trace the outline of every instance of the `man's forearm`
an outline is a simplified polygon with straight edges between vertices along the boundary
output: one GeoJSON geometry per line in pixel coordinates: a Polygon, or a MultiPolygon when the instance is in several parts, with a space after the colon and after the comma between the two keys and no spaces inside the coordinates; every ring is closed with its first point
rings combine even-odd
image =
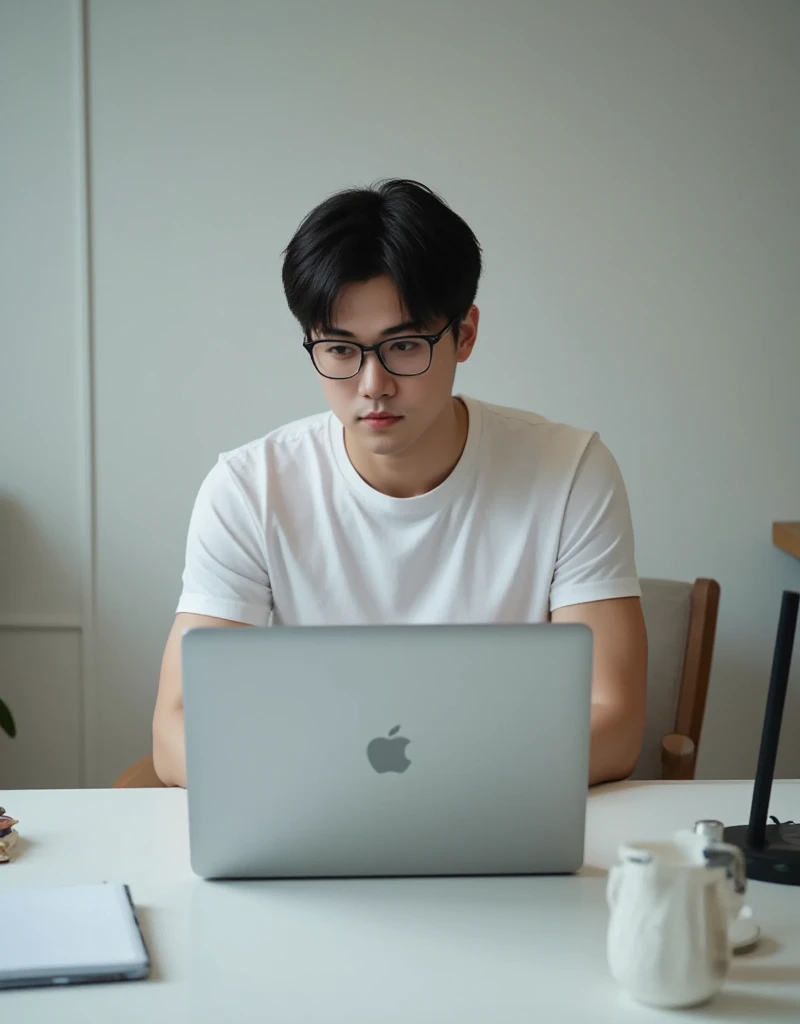
{"type": "Polygon", "coordinates": [[[615,707],[599,703],[592,703],[591,715],[590,774],[589,781],[590,785],[619,780],[628,777],[634,769],[641,749],[642,731],[640,723],[636,719],[615,707]]]}
{"type": "Polygon", "coordinates": [[[153,758],[156,772],[164,785],[186,787],[186,766],[184,720],[183,709],[179,708],[164,713],[154,722],[153,735],[153,758]]]}

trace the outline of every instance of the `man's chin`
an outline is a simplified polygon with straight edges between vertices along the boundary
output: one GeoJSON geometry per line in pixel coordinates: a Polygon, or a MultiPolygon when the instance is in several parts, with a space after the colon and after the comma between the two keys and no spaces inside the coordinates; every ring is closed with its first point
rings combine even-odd
{"type": "Polygon", "coordinates": [[[363,449],[375,455],[389,456],[399,454],[408,448],[408,443],[399,438],[379,437],[365,438],[361,437],[358,442],[363,449]]]}
{"type": "Polygon", "coordinates": [[[368,452],[378,455],[392,455],[403,451],[409,447],[409,439],[405,431],[400,428],[405,424],[401,420],[400,423],[388,428],[377,430],[359,422],[358,428],[353,432],[353,438],[358,445],[368,452]]]}

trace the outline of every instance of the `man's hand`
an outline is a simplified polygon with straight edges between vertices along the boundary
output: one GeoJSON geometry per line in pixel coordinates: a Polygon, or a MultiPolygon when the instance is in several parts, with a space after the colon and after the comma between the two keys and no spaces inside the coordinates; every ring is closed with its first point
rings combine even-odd
{"type": "Polygon", "coordinates": [[[158,692],[153,721],[153,759],[157,775],[168,786],[186,786],[186,772],[184,718],[182,697],[181,644],[183,633],[195,628],[234,627],[245,625],[234,621],[196,614],[180,613],[176,617],[167,641],[163,657],[158,692]]]}
{"type": "Polygon", "coordinates": [[[634,770],[640,753],[645,720],[647,661],[647,638],[640,600],[636,598],[618,598],[558,608],[551,614],[552,622],[575,622],[587,624],[594,633],[594,652],[592,686],[590,772],[589,785],[626,778],[634,770]]]}

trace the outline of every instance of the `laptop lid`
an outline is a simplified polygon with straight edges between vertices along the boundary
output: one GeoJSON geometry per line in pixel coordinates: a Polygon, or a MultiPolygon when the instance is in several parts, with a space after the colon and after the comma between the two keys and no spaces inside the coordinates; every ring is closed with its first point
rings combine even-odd
{"type": "Polygon", "coordinates": [[[192,869],[205,878],[571,873],[582,865],[589,758],[592,633],[579,624],[502,625],[473,625],[195,629],[184,636],[182,655],[192,869]]]}

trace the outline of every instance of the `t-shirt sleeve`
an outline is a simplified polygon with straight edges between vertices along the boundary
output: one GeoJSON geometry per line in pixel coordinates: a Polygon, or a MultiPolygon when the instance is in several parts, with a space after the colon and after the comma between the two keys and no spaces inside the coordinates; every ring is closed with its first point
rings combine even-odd
{"type": "Polygon", "coordinates": [[[257,510],[240,481],[226,461],[220,459],[201,485],[192,512],[188,533],[182,593],[176,611],[213,616],[254,626],[267,626],[272,608],[272,596],[266,563],[264,528],[259,522],[257,510]]]}
{"type": "Polygon", "coordinates": [[[550,609],[601,600],[642,595],[635,565],[633,532],[627,492],[617,463],[610,451],[595,434],[588,444],[576,472],[564,512],[559,545],[550,592],[550,609]]]}

